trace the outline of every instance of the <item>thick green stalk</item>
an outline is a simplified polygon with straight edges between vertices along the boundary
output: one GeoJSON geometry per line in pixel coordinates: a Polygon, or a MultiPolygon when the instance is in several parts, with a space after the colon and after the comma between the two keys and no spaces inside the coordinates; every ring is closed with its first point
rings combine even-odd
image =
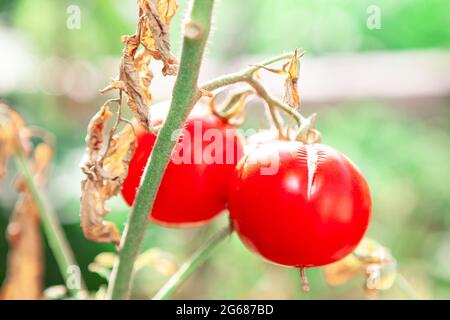
{"type": "Polygon", "coordinates": [[[209,256],[212,252],[215,249],[231,234],[232,230],[230,226],[227,226],[216,233],[213,237],[194,252],[194,253],[178,270],[169,280],[157,293],[153,298],[153,300],[164,300],[169,298],[172,293],[200,266],[209,256]]]}
{"type": "MultiPolygon", "coordinates": [[[[71,280],[69,272],[71,268],[78,267],[72,251],[58,220],[57,216],[51,209],[43,195],[34,180],[27,161],[22,153],[18,152],[15,157],[16,163],[18,170],[23,176],[36,202],[40,213],[40,217],[44,232],[50,247],[56,260],[62,276],[64,279],[66,284],[71,280]]],[[[80,291],[84,289],[84,283],[82,279],[76,279],[80,281],[80,288],[70,288],[69,290],[74,297],[79,297],[80,291]]]]}
{"type": "Polygon", "coordinates": [[[190,111],[200,96],[200,92],[197,86],[198,77],[206,43],[209,34],[214,0],[193,0],[191,4],[189,19],[184,26],[183,46],[179,71],[173,92],[170,109],[166,120],[160,131],[151,155],[145,169],[132,211],[122,237],[119,258],[113,269],[108,290],[108,298],[115,299],[128,299],[132,280],[134,263],[139,253],[147,225],[147,217],[152,208],[157,192],[172,151],[177,140],[172,138],[173,133],[182,127],[190,111]]]}

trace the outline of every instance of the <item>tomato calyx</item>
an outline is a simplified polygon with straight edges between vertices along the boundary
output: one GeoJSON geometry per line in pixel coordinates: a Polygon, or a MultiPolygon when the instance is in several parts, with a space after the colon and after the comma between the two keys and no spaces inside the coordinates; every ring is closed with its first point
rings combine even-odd
{"type": "Polygon", "coordinates": [[[225,122],[231,125],[238,126],[242,124],[245,120],[245,107],[247,98],[255,93],[252,89],[247,88],[243,90],[239,90],[230,93],[226,99],[221,105],[220,107],[216,107],[215,98],[219,95],[212,96],[208,104],[210,109],[213,114],[220,118],[225,122]]]}
{"type": "Polygon", "coordinates": [[[316,129],[315,128],[316,117],[317,113],[313,114],[307,118],[303,119],[303,120],[300,127],[296,133],[296,135],[295,140],[303,142],[305,144],[309,144],[320,143],[322,139],[321,133],[316,129]]]}
{"type": "Polygon", "coordinates": [[[322,136],[320,132],[315,128],[316,112],[310,116],[306,118],[302,117],[300,126],[294,129],[288,126],[287,126],[282,130],[278,132],[277,139],[279,141],[297,141],[301,142],[305,144],[313,144],[322,142],[322,136]]]}

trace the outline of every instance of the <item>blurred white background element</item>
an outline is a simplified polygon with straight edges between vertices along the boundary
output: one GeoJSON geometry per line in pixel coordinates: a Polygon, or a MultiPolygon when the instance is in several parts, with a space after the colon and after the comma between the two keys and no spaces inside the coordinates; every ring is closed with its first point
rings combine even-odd
{"type": "MultiPolygon", "coordinates": [[[[319,57],[306,54],[302,61],[299,84],[303,102],[308,103],[345,101],[372,98],[390,99],[424,97],[441,97],[450,95],[450,50],[423,50],[415,51],[379,52],[323,55],[319,57]]],[[[107,85],[110,79],[117,75],[117,58],[105,57],[99,60],[96,64],[76,58],[49,57],[41,61],[37,59],[21,35],[7,28],[0,28],[0,41],[3,45],[0,51],[0,94],[7,94],[15,91],[20,92],[40,91],[44,94],[59,96],[64,95],[78,102],[86,102],[96,97],[98,90],[107,85]]],[[[215,76],[240,70],[251,64],[264,60],[263,56],[246,56],[226,63],[209,58],[207,56],[201,78],[205,80],[215,76]]],[[[155,80],[151,85],[155,101],[167,99],[174,82],[174,77],[162,77],[159,72],[161,65],[159,61],[154,61],[152,68],[155,72],[155,80]]],[[[260,74],[267,86],[273,93],[281,96],[283,90],[279,76],[262,70],[260,74]]]]}
{"type": "MultiPolygon", "coordinates": [[[[424,50],[423,51],[383,52],[378,52],[351,54],[337,54],[312,57],[307,53],[302,60],[299,83],[300,91],[304,102],[328,102],[380,98],[384,99],[397,98],[432,97],[450,96],[450,51],[424,50]]],[[[248,57],[229,63],[230,67],[213,70],[215,75],[232,72],[255,62],[265,60],[261,57],[248,57]]],[[[262,70],[259,74],[276,95],[283,95],[280,85],[280,76],[262,70]]]]}
{"type": "Polygon", "coordinates": [[[23,92],[27,92],[32,91],[35,87],[33,73],[35,70],[35,58],[22,34],[12,29],[0,26],[0,95],[6,94],[19,89],[23,92]]]}

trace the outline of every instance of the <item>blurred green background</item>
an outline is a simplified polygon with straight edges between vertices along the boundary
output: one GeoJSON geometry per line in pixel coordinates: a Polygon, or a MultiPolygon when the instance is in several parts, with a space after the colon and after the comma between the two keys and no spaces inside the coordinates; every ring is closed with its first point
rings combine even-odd
{"type": "MultiPolygon", "coordinates": [[[[367,234],[391,249],[399,264],[399,270],[421,297],[429,299],[450,299],[450,293],[450,88],[449,84],[450,6],[449,0],[245,0],[221,0],[215,8],[214,28],[206,55],[204,78],[223,72],[232,72],[260,59],[299,47],[307,51],[304,66],[310,70],[334,70],[336,61],[345,63],[342,74],[332,74],[333,78],[309,82],[306,73],[301,75],[300,90],[304,99],[303,113],[319,112],[317,125],[327,143],[339,149],[355,161],[366,175],[373,193],[373,219],[367,234]],[[371,67],[364,59],[382,56],[379,73],[387,76],[370,80],[364,89],[364,75],[359,79],[349,78],[354,60],[371,67]],[[373,30],[367,27],[368,9],[372,4],[381,10],[381,28],[373,30]],[[410,68],[389,70],[383,66],[397,60],[410,68]],[[396,85],[385,88],[384,80],[400,79],[396,85]],[[435,82],[413,78],[424,74],[435,82]],[[340,95],[328,94],[336,89],[340,95]]],[[[78,224],[80,171],[78,165],[84,150],[84,139],[87,122],[104,100],[97,92],[115,75],[122,47],[120,35],[134,33],[136,22],[136,3],[132,0],[0,0],[0,97],[19,110],[30,124],[42,127],[56,134],[57,152],[48,194],[63,223],[90,290],[95,291],[106,281],[86,268],[98,253],[113,250],[112,246],[92,243],[84,239],[78,224]],[[81,11],[81,29],[72,30],[66,27],[68,5],[77,5],[81,11]]],[[[361,277],[339,287],[328,287],[320,269],[308,270],[312,291],[306,295],[301,292],[297,271],[268,264],[247,251],[234,235],[176,294],[175,298],[336,299],[365,298],[361,277]]],[[[180,231],[151,226],[145,240],[144,248],[158,247],[172,254],[179,264],[217,228],[227,222],[223,216],[206,227],[180,231]]],[[[11,187],[14,176],[12,172],[0,185],[0,234],[4,234],[9,215],[17,198],[11,187]]],[[[134,297],[149,298],[167,278],[150,269],[139,273],[134,297]]],[[[179,0],[180,8],[172,24],[173,51],[178,54],[181,41],[179,32],[187,1],[179,0]]],[[[55,261],[47,247],[46,262],[46,287],[62,283],[55,261]]],[[[123,227],[129,210],[119,197],[111,202],[112,214],[109,219],[123,227]]],[[[8,246],[4,236],[0,238],[0,284],[4,278],[8,246]]],[[[407,299],[403,291],[395,286],[390,290],[379,294],[378,298],[407,299]]],[[[166,98],[170,92],[170,84],[156,88],[156,100],[166,98]]],[[[249,127],[258,127],[261,122],[254,114],[245,124],[249,127]]]]}

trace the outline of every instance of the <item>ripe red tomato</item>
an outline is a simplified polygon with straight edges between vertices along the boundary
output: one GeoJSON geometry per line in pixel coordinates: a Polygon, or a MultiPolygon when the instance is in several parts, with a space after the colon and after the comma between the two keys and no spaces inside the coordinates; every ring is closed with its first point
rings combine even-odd
{"type": "Polygon", "coordinates": [[[353,251],[365,233],[369,222],[371,207],[371,201],[369,188],[362,174],[350,160],[335,149],[323,144],[312,144],[308,145],[294,141],[277,141],[259,144],[240,161],[230,182],[229,197],[229,207],[232,225],[246,246],[266,259],[277,264],[296,267],[311,267],[324,265],[339,260],[353,251]]]}
{"type": "MultiPolygon", "coordinates": [[[[226,205],[228,182],[237,162],[242,155],[242,146],[236,129],[215,115],[205,105],[197,105],[190,114],[180,139],[173,153],[158,191],[150,218],[157,223],[168,226],[179,227],[194,225],[208,221],[224,210],[226,205]]],[[[133,204],[144,168],[156,140],[156,136],[144,130],[138,130],[138,146],[130,163],[127,177],[123,184],[122,195],[129,205],[133,204]]],[[[168,109],[165,103],[152,106],[152,121],[153,125],[161,124],[165,118],[168,109]]]]}

